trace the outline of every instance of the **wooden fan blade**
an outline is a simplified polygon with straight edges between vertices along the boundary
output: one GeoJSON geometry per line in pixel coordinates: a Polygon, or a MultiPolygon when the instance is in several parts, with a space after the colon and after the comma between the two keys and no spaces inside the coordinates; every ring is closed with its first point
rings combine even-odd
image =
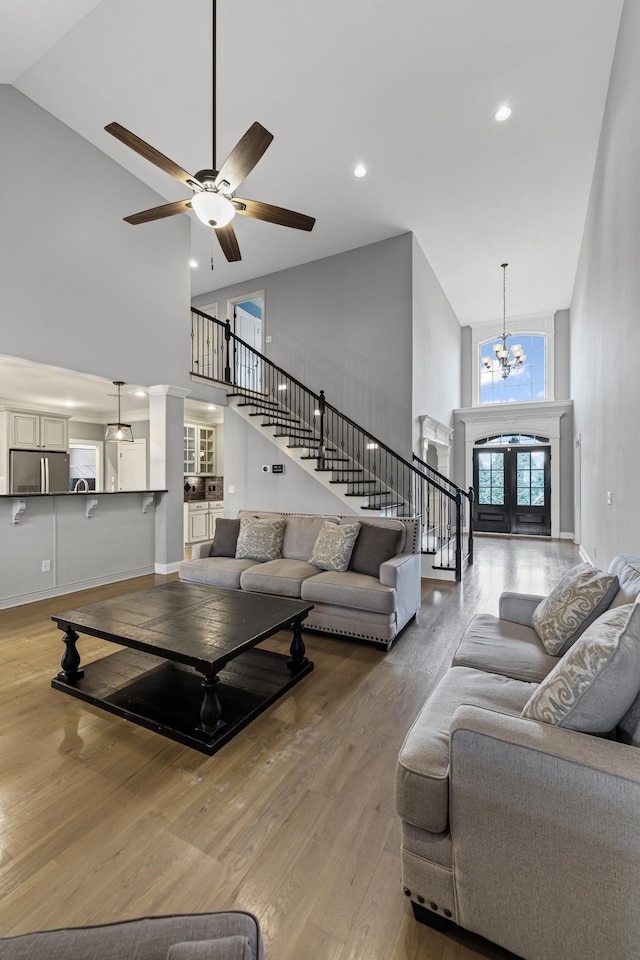
{"type": "Polygon", "coordinates": [[[242,260],[237,239],[233,226],[229,224],[216,229],[215,232],[227,261],[232,262],[242,260]]]}
{"type": "Polygon", "coordinates": [[[182,213],[188,213],[191,209],[191,200],[187,199],[166,204],[123,218],[127,222],[134,225],[167,217],[182,213]]]}
{"type": "Polygon", "coordinates": [[[228,156],[217,175],[215,183],[218,188],[225,180],[230,187],[223,192],[227,193],[234,192],[248,175],[263,155],[273,139],[273,135],[257,122],[254,122],[228,156]]]}
{"type": "Polygon", "coordinates": [[[187,186],[191,187],[200,183],[194,177],[147,143],[114,121],[103,129],[127,146],[187,186]]]}
{"type": "Polygon", "coordinates": [[[311,231],[315,223],[315,218],[273,205],[247,199],[233,198],[233,202],[237,212],[242,215],[301,230],[311,231]]]}

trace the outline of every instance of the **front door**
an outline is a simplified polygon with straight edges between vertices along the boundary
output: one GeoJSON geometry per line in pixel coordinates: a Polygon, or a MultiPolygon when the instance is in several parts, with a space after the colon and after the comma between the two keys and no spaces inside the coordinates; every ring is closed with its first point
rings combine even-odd
{"type": "Polygon", "coordinates": [[[550,536],[551,529],[550,480],[550,446],[526,446],[493,447],[473,450],[473,465],[475,500],[474,507],[474,529],[480,532],[490,532],[550,536]]]}

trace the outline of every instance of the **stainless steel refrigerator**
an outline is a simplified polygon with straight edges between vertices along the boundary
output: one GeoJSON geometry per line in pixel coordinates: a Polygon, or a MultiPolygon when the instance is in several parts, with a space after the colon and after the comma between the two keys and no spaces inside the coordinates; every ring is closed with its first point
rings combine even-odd
{"type": "Polygon", "coordinates": [[[35,450],[10,450],[10,494],[33,493],[54,493],[69,492],[70,460],[69,455],[63,452],[46,452],[35,450]]]}

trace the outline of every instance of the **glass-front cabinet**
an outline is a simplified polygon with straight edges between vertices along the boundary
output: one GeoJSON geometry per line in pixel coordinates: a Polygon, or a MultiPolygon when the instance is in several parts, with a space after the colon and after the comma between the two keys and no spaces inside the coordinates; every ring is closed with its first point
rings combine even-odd
{"type": "Polygon", "coordinates": [[[215,475],[215,427],[196,424],[184,423],[184,473],[194,475],[215,475]]]}

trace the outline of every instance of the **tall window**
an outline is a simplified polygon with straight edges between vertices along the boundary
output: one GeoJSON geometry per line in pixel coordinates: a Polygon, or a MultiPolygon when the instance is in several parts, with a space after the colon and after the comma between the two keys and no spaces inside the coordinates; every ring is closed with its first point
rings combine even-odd
{"type": "Polygon", "coordinates": [[[502,377],[500,368],[488,370],[482,360],[485,356],[494,361],[494,367],[497,367],[493,345],[496,341],[496,337],[479,344],[480,383],[479,384],[480,404],[488,404],[542,400],[546,399],[545,370],[545,357],[546,337],[542,335],[527,335],[509,334],[509,345],[520,344],[526,357],[525,361],[522,365],[514,366],[506,378],[502,377]]]}

